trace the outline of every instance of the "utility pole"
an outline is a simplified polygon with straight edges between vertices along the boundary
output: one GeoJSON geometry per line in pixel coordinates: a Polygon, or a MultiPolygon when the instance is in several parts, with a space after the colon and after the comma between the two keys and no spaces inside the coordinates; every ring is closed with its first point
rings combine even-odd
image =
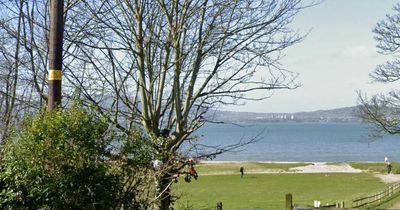
{"type": "Polygon", "coordinates": [[[64,4],[63,0],[50,0],[50,30],[49,49],[49,53],[48,92],[48,110],[50,111],[61,105],[61,96],[62,74],[62,62],[63,40],[63,33],[64,29],[63,14],[64,4]]]}

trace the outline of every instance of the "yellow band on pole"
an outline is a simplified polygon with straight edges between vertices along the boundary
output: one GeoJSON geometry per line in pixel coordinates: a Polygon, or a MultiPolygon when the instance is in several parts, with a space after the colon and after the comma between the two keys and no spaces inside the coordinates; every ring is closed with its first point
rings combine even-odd
{"type": "Polygon", "coordinates": [[[48,80],[62,80],[62,71],[60,70],[49,70],[49,75],[48,80]]]}

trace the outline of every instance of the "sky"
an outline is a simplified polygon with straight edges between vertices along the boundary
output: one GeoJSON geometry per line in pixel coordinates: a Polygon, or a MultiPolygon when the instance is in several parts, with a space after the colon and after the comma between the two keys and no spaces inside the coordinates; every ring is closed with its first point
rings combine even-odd
{"type": "Polygon", "coordinates": [[[248,102],[242,106],[226,107],[226,110],[260,112],[294,112],[324,110],[357,105],[357,91],[370,95],[388,92],[399,84],[382,84],[373,82],[369,75],[378,64],[384,63],[391,58],[377,53],[376,44],[372,30],[378,21],[383,20],[386,14],[394,14],[392,8],[399,1],[391,0],[326,0],[318,5],[304,10],[296,16],[291,27],[304,34],[311,30],[305,40],[291,47],[284,52],[286,54],[282,61],[284,68],[299,73],[298,81],[302,86],[294,90],[275,90],[270,98],[262,101],[248,102]]]}

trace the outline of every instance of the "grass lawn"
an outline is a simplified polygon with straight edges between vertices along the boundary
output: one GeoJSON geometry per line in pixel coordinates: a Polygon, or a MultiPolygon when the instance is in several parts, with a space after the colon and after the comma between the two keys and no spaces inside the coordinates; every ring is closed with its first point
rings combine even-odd
{"type": "MultiPolygon", "coordinates": [[[[383,173],[383,174],[387,173],[387,167],[385,163],[383,162],[379,162],[377,163],[350,163],[350,165],[354,168],[360,169],[366,171],[374,173],[383,173]]],[[[391,163],[392,167],[392,173],[400,174],[400,163],[394,162],[391,163]]]]}
{"type": "Polygon", "coordinates": [[[390,199],[389,199],[382,203],[378,206],[375,206],[370,209],[390,209],[396,204],[400,203],[400,193],[399,193],[397,194],[390,199]]]}
{"type": "Polygon", "coordinates": [[[215,163],[207,164],[200,164],[196,165],[196,169],[199,174],[222,174],[220,173],[227,174],[240,174],[239,169],[242,165],[244,167],[245,171],[245,173],[249,173],[263,171],[267,170],[278,171],[287,171],[291,168],[301,166],[305,166],[309,164],[303,163],[269,163],[251,162],[237,163],[233,162],[231,163],[223,163],[219,164],[215,163]]]}
{"type": "Polygon", "coordinates": [[[195,210],[206,209],[215,209],[216,202],[221,201],[225,209],[236,210],[243,209],[284,209],[285,196],[288,192],[293,194],[293,203],[301,205],[311,205],[314,200],[320,200],[322,204],[344,200],[347,205],[350,205],[349,200],[376,192],[384,188],[385,184],[371,174],[367,173],[353,174],[333,174],[267,174],[247,175],[242,179],[237,175],[228,175],[200,176],[198,180],[194,180],[190,183],[186,183],[183,179],[173,186],[175,195],[181,196],[181,199],[176,202],[175,209],[183,209],[187,206],[192,206],[195,210]]]}
{"type": "Polygon", "coordinates": [[[382,203],[378,206],[374,206],[370,208],[372,209],[391,209],[395,204],[400,203],[400,195],[398,194],[396,195],[390,199],[389,199],[382,203]]]}

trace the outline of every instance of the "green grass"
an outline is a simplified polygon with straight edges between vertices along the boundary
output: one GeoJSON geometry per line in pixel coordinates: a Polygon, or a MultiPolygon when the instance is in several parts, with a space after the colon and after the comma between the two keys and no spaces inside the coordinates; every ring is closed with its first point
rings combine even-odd
{"type": "Polygon", "coordinates": [[[222,163],[200,164],[196,165],[196,169],[199,174],[240,174],[239,169],[240,167],[244,167],[245,173],[249,173],[268,170],[271,170],[279,172],[280,171],[282,172],[287,171],[291,168],[301,166],[305,166],[309,164],[303,163],[270,163],[248,162],[244,162],[242,163],[222,163]]]}
{"type": "MultiPolygon", "coordinates": [[[[376,163],[350,163],[350,165],[354,168],[363,170],[367,172],[376,173],[387,173],[387,167],[385,163],[383,162],[378,162],[376,163]]],[[[398,174],[400,173],[400,163],[391,163],[392,167],[392,172],[398,174]]]]}
{"type": "Polygon", "coordinates": [[[382,205],[372,207],[371,209],[388,209],[392,208],[395,204],[400,203],[400,193],[397,193],[396,195],[387,200],[381,204],[382,205]]]}
{"type": "Polygon", "coordinates": [[[361,173],[359,174],[268,174],[248,175],[242,179],[236,175],[202,176],[196,181],[194,180],[190,183],[185,183],[182,178],[174,187],[174,194],[182,197],[175,203],[175,209],[184,209],[185,206],[192,206],[195,210],[206,209],[214,209],[217,202],[222,201],[225,209],[235,210],[242,209],[284,209],[285,196],[288,192],[293,194],[293,203],[301,205],[311,205],[314,200],[320,200],[322,204],[344,200],[348,206],[350,200],[382,190],[386,185],[379,180],[368,173],[361,173]]]}

